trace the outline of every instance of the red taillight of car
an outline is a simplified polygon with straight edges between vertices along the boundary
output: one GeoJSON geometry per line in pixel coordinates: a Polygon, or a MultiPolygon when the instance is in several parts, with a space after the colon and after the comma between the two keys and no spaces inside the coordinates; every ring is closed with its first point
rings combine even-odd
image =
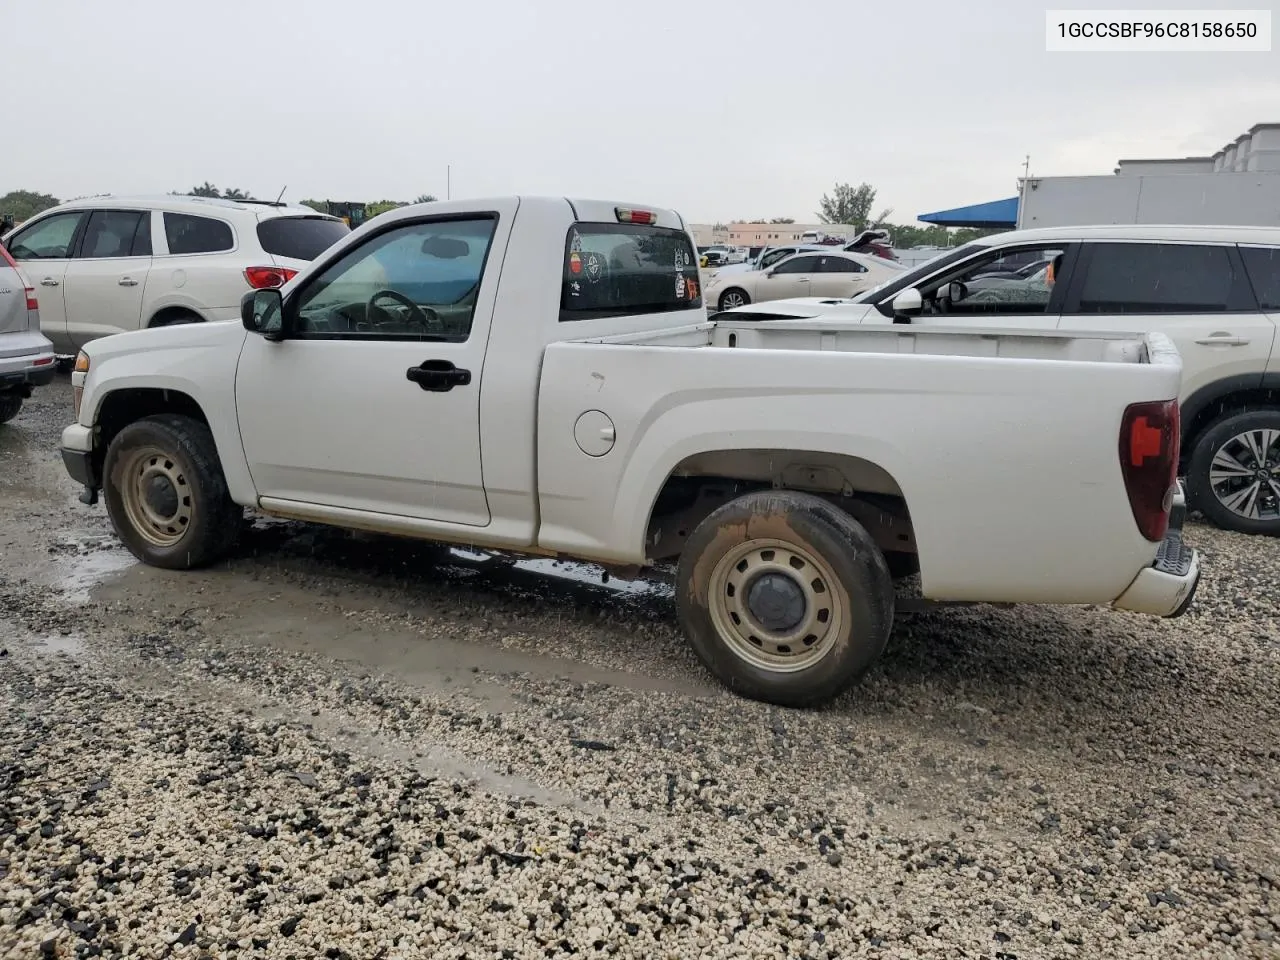
{"type": "Polygon", "coordinates": [[[656,222],[656,214],[650,211],[638,210],[622,208],[615,208],[615,213],[619,222],[639,224],[652,224],[656,222]]]}
{"type": "Polygon", "coordinates": [[[1141,533],[1148,541],[1159,542],[1165,537],[1176,481],[1180,440],[1179,406],[1176,400],[1131,404],[1125,409],[1120,433],[1119,452],[1124,481],[1134,518],[1141,533]]]}
{"type": "Polygon", "coordinates": [[[24,283],[26,302],[26,310],[36,312],[39,308],[35,290],[17,263],[5,247],[0,246],[0,258],[15,270],[24,283]]]}
{"type": "Polygon", "coordinates": [[[252,289],[270,289],[279,287],[297,275],[298,271],[287,268],[279,267],[254,266],[245,268],[244,273],[246,279],[252,289]]]}

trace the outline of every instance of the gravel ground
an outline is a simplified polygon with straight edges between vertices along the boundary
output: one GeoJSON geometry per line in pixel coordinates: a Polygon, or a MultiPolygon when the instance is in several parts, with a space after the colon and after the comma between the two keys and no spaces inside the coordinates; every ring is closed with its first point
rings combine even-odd
{"type": "Polygon", "coordinates": [[[411,542],[360,539],[306,525],[257,522],[229,564],[182,575],[134,565],[113,540],[102,507],[80,506],[54,450],[71,392],[60,379],[0,435],[0,957],[524,958],[583,954],[628,957],[1280,957],[1280,627],[1276,615],[1280,543],[1191,527],[1207,569],[1196,606],[1184,619],[1164,622],[1096,608],[961,609],[901,618],[885,660],[850,696],[822,711],[788,711],[730,697],[701,669],[677,633],[668,595],[660,585],[604,583],[567,565],[499,563],[411,542]]]}

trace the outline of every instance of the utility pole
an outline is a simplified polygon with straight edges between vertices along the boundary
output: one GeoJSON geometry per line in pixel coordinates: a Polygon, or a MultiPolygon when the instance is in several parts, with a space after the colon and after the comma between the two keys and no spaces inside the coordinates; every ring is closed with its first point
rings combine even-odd
{"type": "Polygon", "coordinates": [[[447,165],[446,184],[446,200],[451,199],[451,165],[447,165]]]}
{"type": "Polygon", "coordinates": [[[1030,158],[1029,154],[1025,156],[1024,165],[1024,179],[1029,178],[1029,166],[1030,158]]]}

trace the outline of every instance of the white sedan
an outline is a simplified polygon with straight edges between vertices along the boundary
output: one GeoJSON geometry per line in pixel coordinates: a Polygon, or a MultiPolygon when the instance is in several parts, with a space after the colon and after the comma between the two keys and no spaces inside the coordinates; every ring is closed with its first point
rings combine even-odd
{"type": "Polygon", "coordinates": [[[789,257],[764,270],[718,273],[708,279],[704,299],[709,307],[726,310],[756,302],[802,297],[849,298],[877,286],[901,272],[897,265],[877,257],[835,250],[821,253],[807,251],[789,257]]]}

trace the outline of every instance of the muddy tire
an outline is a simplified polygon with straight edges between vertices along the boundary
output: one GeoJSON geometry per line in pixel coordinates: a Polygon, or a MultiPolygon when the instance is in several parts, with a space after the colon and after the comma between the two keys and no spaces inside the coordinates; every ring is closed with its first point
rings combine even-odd
{"type": "Polygon", "coordinates": [[[1186,479],[1189,503],[1219,528],[1245,533],[1280,536],[1280,409],[1262,409],[1228,414],[1209,426],[1196,441],[1189,460],[1186,479]]]}
{"type": "Polygon", "coordinates": [[[700,659],[730,690],[750,698],[784,706],[810,706],[832,698],[856,682],[885,650],[894,615],[894,587],[884,557],[866,530],[852,518],[818,496],[788,492],[761,492],[740,497],[715,510],[692,532],[679,561],[676,604],[681,625],[700,659]]]}
{"type": "Polygon", "coordinates": [[[23,404],[23,398],[19,396],[10,394],[12,395],[0,395],[0,424],[6,423],[12,420],[17,416],[21,409],[23,404]]]}
{"type": "Polygon", "coordinates": [[[154,566],[172,569],[189,569],[205,566],[225,556],[233,546],[242,527],[243,509],[231,499],[209,427],[189,417],[168,414],[146,417],[123,428],[109,444],[104,464],[104,496],[109,515],[118,536],[139,560],[154,566]]]}

